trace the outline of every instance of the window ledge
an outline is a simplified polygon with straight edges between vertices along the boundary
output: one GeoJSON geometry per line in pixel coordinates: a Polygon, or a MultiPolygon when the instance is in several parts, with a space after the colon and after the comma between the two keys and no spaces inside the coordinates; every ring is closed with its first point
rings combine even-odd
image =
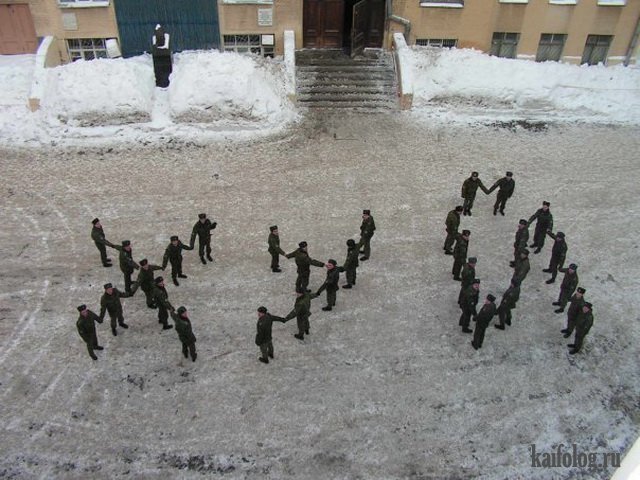
{"type": "Polygon", "coordinates": [[[82,1],[69,2],[61,0],[59,3],[59,8],[85,8],[104,7],[108,7],[110,2],[109,0],[82,1]]]}
{"type": "Polygon", "coordinates": [[[506,4],[527,4],[529,3],[528,0],[499,0],[499,3],[506,4]]]}
{"type": "Polygon", "coordinates": [[[224,4],[250,4],[267,5],[271,5],[274,3],[273,0],[222,0],[223,5],[224,4]]]}
{"type": "Polygon", "coordinates": [[[464,0],[447,1],[447,0],[434,1],[428,0],[423,0],[419,3],[420,7],[441,8],[464,8],[464,0]]]}
{"type": "Polygon", "coordinates": [[[597,3],[598,6],[625,6],[626,4],[626,0],[598,0],[597,3]]]}
{"type": "Polygon", "coordinates": [[[558,5],[575,5],[577,4],[577,0],[549,0],[549,4],[558,5]]]}

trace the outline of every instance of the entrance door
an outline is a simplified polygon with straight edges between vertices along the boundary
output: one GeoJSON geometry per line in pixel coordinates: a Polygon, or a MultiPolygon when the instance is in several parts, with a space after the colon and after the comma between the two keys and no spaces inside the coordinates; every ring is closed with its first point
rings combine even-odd
{"type": "Polygon", "coordinates": [[[344,5],[344,0],[304,0],[303,21],[303,48],[342,48],[343,39],[344,5]]]}
{"type": "Polygon", "coordinates": [[[21,54],[36,53],[38,44],[32,18],[28,4],[7,4],[5,5],[0,5],[0,54],[21,54]]]}
{"type": "Polygon", "coordinates": [[[368,21],[369,20],[368,16],[369,0],[361,0],[353,6],[353,11],[351,33],[351,57],[361,54],[365,47],[367,39],[368,21]]]}

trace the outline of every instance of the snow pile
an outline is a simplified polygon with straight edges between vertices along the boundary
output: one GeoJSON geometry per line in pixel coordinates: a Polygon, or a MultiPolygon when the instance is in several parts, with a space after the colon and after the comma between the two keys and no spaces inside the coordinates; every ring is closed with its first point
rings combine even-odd
{"type": "Polygon", "coordinates": [[[547,118],[557,116],[595,121],[640,123],[640,70],[622,66],[606,67],[602,66],[572,65],[554,62],[539,63],[531,61],[506,59],[487,55],[474,50],[460,49],[439,49],[414,47],[412,51],[414,74],[414,109],[429,109],[435,106],[457,109],[481,108],[484,113],[494,113],[492,109],[513,110],[529,114],[544,114],[547,118]]]}
{"type": "Polygon", "coordinates": [[[43,111],[62,122],[78,126],[111,125],[145,122],[150,120],[155,85],[151,57],[147,55],[128,59],[99,59],[91,61],[78,61],[49,70],[45,97],[42,102],[43,111]]]}
{"type": "Polygon", "coordinates": [[[0,91],[0,107],[17,106],[26,106],[32,78],[35,62],[35,55],[16,55],[12,56],[6,55],[0,55],[0,77],[2,84],[0,91]]]}
{"type": "Polygon", "coordinates": [[[267,120],[274,122],[282,120],[293,115],[291,103],[287,100],[285,91],[286,81],[282,65],[272,60],[254,56],[245,56],[232,53],[206,52],[194,51],[175,55],[175,65],[169,89],[170,95],[170,106],[174,120],[181,122],[199,122],[218,123],[222,121],[262,121],[267,120]]]}

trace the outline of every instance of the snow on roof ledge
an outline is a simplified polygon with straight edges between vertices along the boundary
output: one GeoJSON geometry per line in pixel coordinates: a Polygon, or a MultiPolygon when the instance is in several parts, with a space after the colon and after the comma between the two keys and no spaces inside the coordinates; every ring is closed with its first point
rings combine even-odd
{"type": "Polygon", "coordinates": [[[464,0],[420,0],[420,7],[429,7],[450,8],[464,8],[464,0]]]}
{"type": "Polygon", "coordinates": [[[598,0],[597,3],[598,6],[625,6],[626,4],[626,0],[598,0]]]}

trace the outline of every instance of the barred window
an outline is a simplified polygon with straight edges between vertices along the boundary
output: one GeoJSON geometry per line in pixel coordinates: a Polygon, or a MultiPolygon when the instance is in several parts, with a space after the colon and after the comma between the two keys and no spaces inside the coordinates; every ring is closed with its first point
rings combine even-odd
{"type": "Polygon", "coordinates": [[[273,57],[274,55],[275,46],[273,41],[274,35],[247,34],[245,35],[223,35],[224,50],[239,53],[246,53],[255,54],[267,57],[273,57]]]}
{"type": "Polygon", "coordinates": [[[519,33],[494,32],[492,40],[490,55],[506,58],[516,58],[517,48],[519,37],[519,33]]]}
{"type": "Polygon", "coordinates": [[[567,35],[565,34],[541,34],[536,59],[537,62],[552,61],[560,61],[567,35]]]}
{"type": "Polygon", "coordinates": [[[416,46],[424,46],[446,48],[453,48],[457,46],[457,39],[416,39],[416,46]]]}
{"type": "Polygon", "coordinates": [[[588,35],[581,63],[591,65],[596,65],[599,63],[606,63],[608,52],[613,36],[603,35],[588,35]]]}
{"type": "Polygon", "coordinates": [[[106,39],[100,38],[86,38],[82,39],[67,39],[67,44],[69,55],[72,62],[80,59],[91,60],[98,58],[107,58],[106,39]]]}

